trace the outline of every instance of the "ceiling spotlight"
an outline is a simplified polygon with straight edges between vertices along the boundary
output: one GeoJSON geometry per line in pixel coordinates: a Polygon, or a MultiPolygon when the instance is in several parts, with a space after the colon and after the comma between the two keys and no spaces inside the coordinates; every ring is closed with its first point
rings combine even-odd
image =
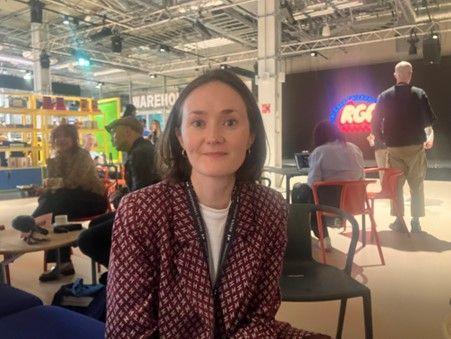
{"type": "Polygon", "coordinates": [[[431,36],[432,39],[437,40],[439,39],[439,37],[437,33],[433,32],[431,36]]]}
{"type": "Polygon", "coordinates": [[[70,21],[68,16],[66,14],[64,17],[63,24],[68,25],[70,24],[70,21]]]}
{"type": "Polygon", "coordinates": [[[160,45],[159,47],[159,51],[162,53],[168,52],[169,51],[169,47],[165,45],[160,45]]]}
{"type": "Polygon", "coordinates": [[[318,56],[318,52],[314,51],[311,51],[310,54],[311,57],[317,57],[318,56]]]}
{"type": "Polygon", "coordinates": [[[102,89],[103,83],[102,82],[98,82],[96,85],[96,88],[100,89],[101,87],[102,89]]]}
{"type": "Polygon", "coordinates": [[[223,70],[228,68],[228,65],[224,64],[221,64],[220,67],[220,69],[224,69],[223,70]]]}
{"type": "Polygon", "coordinates": [[[26,80],[31,80],[32,78],[32,72],[30,71],[28,71],[24,74],[23,79],[26,80]]]}
{"type": "Polygon", "coordinates": [[[151,73],[153,74],[149,74],[149,77],[153,79],[157,77],[157,74],[151,73]]]}
{"type": "Polygon", "coordinates": [[[79,66],[84,67],[89,67],[91,63],[90,58],[84,51],[77,50],[79,51],[73,51],[73,54],[76,60],[76,64],[79,66]]]}
{"type": "Polygon", "coordinates": [[[50,58],[48,54],[47,54],[45,50],[43,50],[40,55],[40,64],[42,68],[48,69],[50,66],[50,58]]]}
{"type": "Polygon", "coordinates": [[[42,23],[43,13],[43,7],[44,7],[41,1],[39,0],[30,0],[30,4],[31,22],[34,23],[42,23]]]}
{"type": "Polygon", "coordinates": [[[115,34],[115,35],[111,37],[111,47],[113,52],[117,53],[121,53],[122,51],[122,38],[119,34],[115,34]]]}
{"type": "Polygon", "coordinates": [[[419,38],[417,36],[415,28],[412,28],[410,32],[410,36],[407,40],[410,46],[409,47],[409,55],[416,55],[417,53],[417,48],[416,44],[419,42],[419,38]]]}

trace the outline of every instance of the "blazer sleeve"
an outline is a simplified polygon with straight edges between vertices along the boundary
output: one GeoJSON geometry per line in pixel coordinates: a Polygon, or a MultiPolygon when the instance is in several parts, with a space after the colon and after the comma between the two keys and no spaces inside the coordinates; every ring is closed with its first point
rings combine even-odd
{"type": "Polygon", "coordinates": [[[252,310],[247,317],[247,323],[238,330],[231,338],[303,338],[313,334],[309,332],[292,328],[289,324],[276,321],[275,316],[280,306],[281,300],[279,284],[283,261],[287,240],[287,232],[286,228],[287,218],[287,207],[281,195],[276,203],[278,212],[273,225],[270,219],[266,224],[267,228],[273,230],[267,234],[268,239],[265,254],[257,283],[257,288],[253,296],[253,300],[252,310]]]}
{"type": "Polygon", "coordinates": [[[149,213],[142,194],[131,193],[122,199],[116,214],[113,230],[108,277],[106,333],[106,338],[147,338],[158,337],[157,315],[156,304],[158,279],[159,259],[153,228],[148,224],[153,222],[147,217],[149,213]]]}

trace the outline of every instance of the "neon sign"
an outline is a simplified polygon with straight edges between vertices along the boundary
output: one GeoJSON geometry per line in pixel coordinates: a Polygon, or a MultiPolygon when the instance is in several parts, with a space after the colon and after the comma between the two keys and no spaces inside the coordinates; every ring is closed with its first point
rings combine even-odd
{"type": "Polygon", "coordinates": [[[338,126],[341,131],[346,132],[364,132],[368,133],[371,132],[371,124],[372,114],[375,108],[377,100],[370,96],[359,94],[349,96],[334,107],[330,115],[330,121],[338,126]]]}

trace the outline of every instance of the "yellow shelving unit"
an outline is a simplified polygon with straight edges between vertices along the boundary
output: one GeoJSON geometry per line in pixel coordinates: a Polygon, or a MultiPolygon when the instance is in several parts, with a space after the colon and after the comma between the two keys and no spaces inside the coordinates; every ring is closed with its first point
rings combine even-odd
{"type": "MultiPolygon", "coordinates": [[[[101,111],[97,109],[96,101],[90,98],[50,95],[14,93],[9,94],[2,93],[0,103],[3,102],[3,107],[0,106],[0,134],[7,134],[14,133],[19,140],[29,143],[29,147],[0,147],[0,152],[9,152],[20,151],[26,154],[31,151],[32,165],[36,167],[41,167],[45,166],[45,160],[50,156],[50,133],[54,126],[57,126],[64,119],[69,120],[71,119],[76,120],[83,125],[96,125],[95,116],[102,115],[101,111]],[[68,102],[74,103],[78,102],[78,110],[54,109],[38,107],[38,102],[41,102],[40,106],[44,106],[44,96],[47,101],[52,101],[58,97],[60,109],[63,102],[65,108],[68,102]],[[17,123],[11,123],[12,116],[20,115],[21,124],[17,123]],[[8,104],[13,103],[16,98],[16,105],[13,107],[4,107],[8,104]],[[17,103],[25,107],[16,107],[17,103]],[[10,124],[5,124],[8,119],[10,124]],[[83,105],[84,110],[80,110],[83,105]],[[9,119],[5,118],[9,115],[9,119]]],[[[79,129],[80,136],[84,134],[91,133],[106,132],[98,128],[90,128],[84,126],[79,129]]],[[[105,152],[107,150],[96,150],[105,152]]]]}

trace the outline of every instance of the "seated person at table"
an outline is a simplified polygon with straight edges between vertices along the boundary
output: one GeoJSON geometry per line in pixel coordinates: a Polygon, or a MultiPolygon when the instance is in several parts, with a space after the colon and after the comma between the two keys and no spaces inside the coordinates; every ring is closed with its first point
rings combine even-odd
{"type": "MultiPolygon", "coordinates": [[[[298,183],[294,185],[292,198],[294,203],[298,202],[313,203],[313,196],[312,187],[314,182],[325,181],[358,180],[364,178],[364,162],[361,150],[353,143],[347,142],[342,132],[335,125],[325,120],[318,123],[315,128],[313,133],[314,145],[314,149],[309,158],[309,171],[307,184],[300,184],[298,183]]],[[[321,187],[318,192],[321,204],[338,207],[340,195],[340,189],[336,187],[321,187]]],[[[320,237],[318,229],[316,216],[312,214],[311,227],[316,237],[320,237]]],[[[326,248],[330,250],[331,244],[326,226],[324,232],[324,244],[326,248]]]]}
{"type": "Polygon", "coordinates": [[[160,143],[159,154],[165,170],[165,181],[131,193],[124,198],[118,209],[114,226],[107,296],[106,338],[326,338],[290,326],[274,319],[280,303],[279,283],[287,237],[287,207],[281,194],[271,189],[255,183],[260,176],[266,156],[266,138],[262,118],[252,93],[237,76],[227,70],[217,70],[203,75],[187,85],[175,103],[169,116],[167,126],[160,143]]]}
{"type": "MultiPolygon", "coordinates": [[[[47,159],[47,178],[44,182],[44,191],[38,199],[38,206],[31,216],[35,217],[49,213],[56,215],[68,215],[68,220],[105,213],[107,206],[107,202],[105,198],[104,186],[98,177],[95,165],[88,152],[79,146],[79,137],[76,127],[72,125],[61,125],[52,130],[50,140],[56,155],[52,158],[47,159]]],[[[74,274],[74,268],[70,258],[70,247],[60,248],[61,262],[60,272],[64,275],[74,274]]],[[[49,281],[58,279],[59,275],[53,269],[40,275],[40,281],[49,281]]],[[[56,250],[46,251],[45,258],[46,262],[56,262],[56,250]]]]}
{"type": "MultiPolygon", "coordinates": [[[[119,190],[113,199],[113,204],[117,207],[121,198],[128,193],[158,182],[160,179],[155,166],[155,149],[151,142],[142,137],[143,128],[138,120],[130,116],[113,121],[110,125],[105,128],[112,134],[114,144],[118,151],[125,151],[128,155],[125,165],[125,177],[126,187],[119,190]]],[[[115,215],[113,211],[91,221],[89,229],[80,234],[79,241],[79,247],[82,252],[94,260],[108,268],[109,255],[111,244],[111,233],[115,215]]]]}

